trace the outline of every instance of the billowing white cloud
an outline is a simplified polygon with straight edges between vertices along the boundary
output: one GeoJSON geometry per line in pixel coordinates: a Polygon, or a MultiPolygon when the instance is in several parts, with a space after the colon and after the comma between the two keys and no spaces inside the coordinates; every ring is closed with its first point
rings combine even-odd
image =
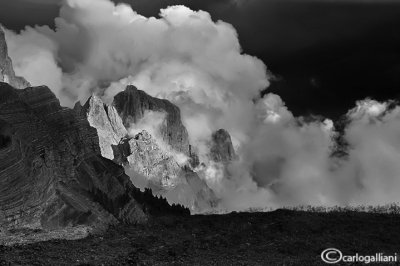
{"type": "Polygon", "coordinates": [[[350,111],[348,115],[351,119],[350,124],[346,127],[345,137],[350,146],[348,159],[344,164],[345,168],[344,176],[351,176],[358,191],[353,196],[353,201],[357,203],[380,204],[391,202],[399,202],[400,198],[398,191],[400,187],[400,168],[399,164],[400,156],[400,107],[389,108],[390,103],[382,103],[371,100],[357,102],[357,107],[350,111]]]}
{"type": "Polygon", "coordinates": [[[128,134],[132,137],[144,130],[148,132],[151,135],[155,137],[161,137],[160,129],[161,127],[165,122],[166,113],[163,112],[145,111],[142,118],[136,123],[132,123],[128,129],[128,134]]]}
{"type": "MultiPolygon", "coordinates": [[[[317,121],[306,123],[296,119],[287,109],[278,95],[269,94],[258,102],[256,106],[259,123],[254,126],[248,139],[238,150],[241,160],[232,164],[228,171],[237,185],[240,181],[242,185],[236,190],[241,196],[241,205],[247,204],[247,208],[266,206],[274,207],[283,205],[314,204],[325,204],[330,203],[335,199],[330,190],[333,186],[329,177],[331,173],[329,169],[331,164],[330,154],[334,145],[333,138],[335,133],[331,120],[317,121]],[[264,199],[255,205],[253,198],[264,199]]],[[[232,195],[232,190],[228,194],[232,195]]]]}
{"type": "MultiPolygon", "coordinates": [[[[190,141],[196,147],[205,166],[198,170],[200,174],[221,200],[221,209],[236,210],[306,204],[318,205],[384,203],[400,200],[397,192],[400,188],[400,132],[399,107],[392,108],[392,103],[381,103],[368,99],[357,103],[356,107],[347,114],[348,121],[343,138],[349,143],[348,156],[339,158],[332,155],[336,145],[336,132],[332,121],[316,118],[311,120],[294,117],[277,94],[266,94],[261,100],[258,93],[269,85],[266,66],[258,59],[242,52],[236,31],[231,25],[221,21],[213,21],[208,12],[195,11],[183,6],[173,6],[161,10],[158,18],[152,17],[148,18],[138,14],[125,4],[115,4],[108,0],[65,0],[61,8],[55,30],[45,27],[28,27],[20,33],[5,32],[17,75],[22,75],[34,85],[46,84],[54,91],[64,105],[72,106],[78,100],[84,101],[93,91],[107,101],[131,83],[153,96],[168,99],[180,107],[183,121],[188,130],[190,141]],[[208,161],[210,134],[221,127],[227,129],[231,134],[239,159],[227,165],[208,161]]],[[[143,128],[152,131],[156,134],[158,125],[164,121],[163,114],[149,112],[141,123],[131,127],[132,135],[143,128]]]]}
{"type": "Polygon", "coordinates": [[[14,32],[7,30],[5,32],[8,45],[9,55],[12,59],[15,72],[20,76],[25,77],[34,86],[44,85],[45,84],[50,87],[57,96],[62,96],[62,76],[63,74],[54,57],[57,52],[58,46],[49,38],[48,38],[35,29],[28,27],[19,34],[15,34],[14,32]]]}
{"type": "MultiPolygon", "coordinates": [[[[203,11],[193,11],[183,6],[173,6],[161,10],[159,18],[141,16],[124,3],[116,5],[108,0],[66,0],[60,10],[60,16],[55,20],[56,27],[54,31],[48,28],[30,28],[18,35],[19,43],[31,44],[32,38],[28,32],[32,32],[51,41],[54,49],[47,49],[47,53],[53,55],[53,69],[46,71],[50,73],[60,70],[57,64],[63,69],[63,75],[42,75],[42,83],[54,86],[54,79],[58,78],[58,84],[62,83],[61,93],[57,93],[63,104],[71,106],[78,100],[84,101],[94,91],[101,93],[110,98],[127,84],[132,84],[154,96],[170,99],[183,109],[184,122],[188,127],[193,143],[210,136],[210,132],[222,127],[231,131],[236,142],[242,141],[247,136],[243,129],[250,126],[253,109],[252,99],[258,96],[259,91],[268,86],[266,66],[258,59],[242,53],[236,30],[229,24],[221,21],[214,22],[208,13],[203,11]],[[194,120],[203,122],[203,130],[199,131],[191,126],[197,125],[194,120]]],[[[37,58],[39,54],[33,51],[25,55],[24,60],[40,62],[37,58]]],[[[17,71],[18,74],[25,74],[30,81],[35,74],[34,68],[28,68],[24,71],[17,71]]],[[[23,60],[15,54],[11,54],[17,65],[23,60]]]]}

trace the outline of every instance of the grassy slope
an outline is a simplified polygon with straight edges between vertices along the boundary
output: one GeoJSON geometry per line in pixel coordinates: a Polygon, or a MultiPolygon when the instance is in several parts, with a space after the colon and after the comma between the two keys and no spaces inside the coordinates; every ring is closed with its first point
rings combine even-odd
{"type": "Polygon", "coordinates": [[[121,226],[110,229],[105,235],[88,237],[84,239],[73,241],[59,240],[14,247],[0,247],[0,265],[10,263],[14,265],[88,265],[204,265],[323,265],[320,258],[321,251],[330,247],[339,248],[343,253],[369,255],[379,252],[395,253],[400,251],[400,215],[348,212],[319,213],[279,210],[268,213],[250,213],[202,216],[194,216],[183,218],[175,218],[165,217],[159,221],[143,226],[121,226]]]}

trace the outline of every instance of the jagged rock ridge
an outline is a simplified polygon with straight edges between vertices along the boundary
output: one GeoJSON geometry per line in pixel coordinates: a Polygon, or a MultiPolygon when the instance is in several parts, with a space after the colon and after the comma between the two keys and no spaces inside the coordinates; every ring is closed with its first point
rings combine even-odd
{"type": "Polygon", "coordinates": [[[148,186],[161,195],[167,196],[171,202],[184,204],[194,210],[204,210],[216,204],[216,199],[214,194],[192,169],[199,164],[198,158],[189,143],[187,130],[182,123],[179,108],[168,101],[152,97],[132,86],[128,86],[126,90],[116,95],[111,105],[106,105],[96,96],[91,97],[85,105],[76,104],[74,110],[61,107],[58,100],[47,87],[32,87],[22,78],[16,77],[9,57],[3,31],[0,30],[0,81],[5,81],[20,91],[2,83],[0,95],[0,159],[4,159],[0,164],[0,182],[2,186],[0,201],[0,226],[27,226],[51,228],[77,224],[104,225],[120,221],[131,222],[141,222],[146,220],[149,212],[158,208],[147,203],[139,190],[134,187],[119,165],[114,164],[111,160],[125,166],[132,173],[131,178],[145,175],[149,182],[148,186]],[[132,136],[127,135],[129,126],[143,118],[147,111],[161,112],[165,114],[165,120],[160,127],[161,143],[145,132],[132,136]],[[171,148],[166,150],[164,144],[171,148]]]}
{"type": "Polygon", "coordinates": [[[212,161],[217,162],[222,162],[226,163],[236,159],[237,156],[236,156],[234,148],[232,143],[230,134],[224,129],[219,129],[213,133],[211,137],[211,141],[210,156],[212,161]]]}
{"type": "Polygon", "coordinates": [[[133,186],[122,167],[107,159],[102,157],[96,132],[89,124],[85,113],[77,106],[75,110],[61,107],[58,100],[47,87],[37,87],[18,90],[5,83],[0,83],[0,230],[16,227],[45,228],[51,229],[82,224],[97,228],[103,228],[109,224],[120,222],[137,223],[145,222],[152,210],[157,208],[144,200],[143,192],[133,186]]]}
{"type": "Polygon", "coordinates": [[[114,156],[112,148],[112,145],[118,145],[121,139],[127,136],[127,131],[122,122],[117,112],[113,106],[105,105],[99,97],[94,95],[89,98],[85,105],[82,107],[77,103],[74,109],[80,109],[80,111],[87,119],[91,126],[97,130],[97,134],[99,139],[99,147],[101,151],[102,156],[111,160],[113,160],[114,156]]]}
{"type": "Polygon", "coordinates": [[[167,100],[155,98],[150,96],[144,92],[139,90],[135,86],[129,85],[126,89],[115,96],[112,105],[116,110],[121,118],[126,128],[129,128],[131,123],[137,123],[143,116],[146,111],[166,112],[166,123],[160,127],[160,132],[164,141],[170,145],[174,149],[179,152],[181,152],[190,157],[190,148],[187,131],[182,122],[179,108],[167,100]]]}
{"type": "Polygon", "coordinates": [[[92,95],[83,107],[86,111],[89,123],[97,130],[102,155],[120,164],[125,166],[126,172],[133,177],[133,182],[138,182],[137,177],[145,182],[145,187],[150,187],[156,194],[164,196],[171,202],[185,205],[195,212],[209,209],[216,204],[215,195],[191,168],[194,156],[191,152],[191,146],[189,145],[187,132],[181,121],[179,108],[166,100],[161,100],[150,96],[132,86],[128,86],[126,90],[116,95],[111,105],[105,105],[98,96],[92,95]],[[146,131],[140,132],[133,136],[128,135],[128,128],[141,120],[147,110],[154,111],[161,111],[166,113],[166,121],[160,129],[161,139],[157,140],[146,131]]]}

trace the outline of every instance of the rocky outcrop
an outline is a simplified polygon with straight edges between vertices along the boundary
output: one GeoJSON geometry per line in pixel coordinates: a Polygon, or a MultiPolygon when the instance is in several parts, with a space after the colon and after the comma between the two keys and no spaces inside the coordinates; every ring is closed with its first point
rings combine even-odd
{"type": "Polygon", "coordinates": [[[190,150],[188,133],[181,120],[180,109],[176,106],[167,100],[155,98],[150,96],[144,92],[139,90],[130,84],[124,91],[117,94],[114,98],[112,105],[116,110],[121,118],[126,128],[129,128],[131,123],[136,123],[141,119],[142,119],[146,111],[162,112],[166,114],[165,124],[161,125],[160,132],[164,142],[168,143],[173,149],[190,157],[190,150]]]}
{"type": "MultiPolygon", "coordinates": [[[[160,208],[144,201],[143,193],[133,185],[123,168],[110,160],[102,157],[96,130],[89,125],[84,108],[78,105],[73,110],[61,107],[58,100],[47,87],[37,87],[18,90],[5,83],[0,83],[0,230],[16,227],[45,228],[51,229],[82,224],[95,229],[119,222],[141,223],[147,220],[152,211],[160,208]]],[[[160,200],[160,205],[168,212],[169,205],[160,200]]]]}
{"type": "Polygon", "coordinates": [[[113,106],[109,105],[105,105],[99,97],[92,95],[88,100],[84,106],[83,109],[87,115],[87,119],[91,126],[97,130],[97,134],[99,139],[99,143],[102,156],[111,160],[113,160],[114,156],[112,148],[113,145],[118,145],[121,139],[127,136],[127,131],[123,124],[121,119],[116,110],[113,106]]]}
{"type": "Polygon", "coordinates": [[[123,153],[127,153],[126,162],[130,167],[141,175],[146,176],[149,182],[149,186],[156,190],[169,190],[184,180],[181,178],[183,165],[179,165],[176,158],[174,158],[173,154],[163,150],[159,146],[149,133],[144,130],[132,138],[126,140],[129,148],[123,153]]]}
{"type": "Polygon", "coordinates": [[[104,104],[100,98],[94,95],[88,99],[82,110],[86,110],[87,118],[91,126],[96,128],[100,144],[101,154],[105,157],[123,165],[135,184],[141,184],[145,187],[151,188],[156,194],[166,197],[170,203],[178,203],[188,207],[194,212],[210,209],[216,202],[215,195],[207,185],[192,169],[193,162],[198,161],[189,144],[187,132],[181,121],[179,108],[166,100],[161,100],[150,96],[132,86],[128,86],[125,91],[116,95],[111,105],[104,104]],[[139,124],[147,111],[162,112],[166,114],[165,121],[161,125],[159,139],[152,136],[145,130],[139,129],[139,133],[133,134],[128,131],[131,126],[139,124]]]}
{"type": "Polygon", "coordinates": [[[193,212],[197,212],[209,210],[216,205],[217,200],[213,192],[207,185],[195,172],[193,172],[189,166],[180,161],[179,155],[160,147],[156,140],[146,131],[142,131],[132,138],[127,138],[122,140],[119,145],[113,147],[116,158],[121,164],[128,168],[129,173],[133,173],[132,178],[133,183],[137,183],[136,177],[144,177],[147,183],[146,187],[151,188],[156,194],[164,196],[171,203],[178,203],[190,208],[193,212]]]}
{"type": "Polygon", "coordinates": [[[10,84],[16,88],[21,89],[28,87],[30,85],[24,78],[16,76],[13,68],[11,59],[8,55],[8,51],[7,44],[5,39],[5,35],[3,30],[0,25],[0,82],[4,82],[10,84]]]}
{"type": "Polygon", "coordinates": [[[210,157],[212,161],[226,163],[236,159],[236,156],[234,148],[232,144],[231,137],[229,133],[224,129],[220,129],[218,130],[212,134],[211,140],[210,157]]]}

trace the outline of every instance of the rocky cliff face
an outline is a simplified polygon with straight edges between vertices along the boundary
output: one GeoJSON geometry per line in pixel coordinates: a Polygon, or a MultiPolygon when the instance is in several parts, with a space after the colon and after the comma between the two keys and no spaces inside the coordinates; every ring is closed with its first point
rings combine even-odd
{"type": "Polygon", "coordinates": [[[187,132],[181,121],[179,108],[166,100],[161,100],[150,96],[132,86],[128,86],[126,90],[116,95],[111,105],[104,104],[98,96],[92,96],[83,107],[87,114],[87,118],[91,126],[96,128],[99,138],[101,152],[103,156],[124,166],[135,184],[141,184],[152,189],[156,194],[164,196],[172,203],[178,203],[188,207],[193,211],[207,210],[216,204],[216,198],[205,182],[201,180],[197,174],[191,170],[191,165],[195,157],[191,152],[191,146],[189,145],[187,132]],[[140,122],[146,111],[154,111],[166,113],[165,121],[160,128],[161,139],[156,139],[146,131],[142,131],[132,136],[128,134],[129,127],[140,122]]]}
{"type": "Polygon", "coordinates": [[[219,162],[226,163],[236,159],[236,156],[234,148],[232,143],[230,134],[224,129],[220,129],[213,133],[211,137],[211,141],[210,156],[211,160],[215,162],[219,162]]]}
{"type": "MultiPolygon", "coordinates": [[[[121,119],[116,110],[113,106],[109,106],[105,105],[99,97],[94,95],[89,98],[85,105],[81,109],[82,115],[88,116],[86,117],[91,126],[97,130],[97,134],[99,139],[99,144],[102,156],[111,160],[113,160],[114,156],[112,148],[113,145],[118,145],[121,139],[127,136],[127,131],[123,124],[121,119]]],[[[75,108],[79,108],[79,104],[77,104],[75,108]]]]}
{"type": "Polygon", "coordinates": [[[116,156],[116,160],[126,167],[129,173],[133,173],[132,177],[135,184],[139,181],[134,177],[142,177],[146,182],[145,186],[151,188],[156,194],[164,196],[170,203],[178,203],[188,207],[194,212],[209,210],[218,202],[213,192],[207,185],[195,172],[193,172],[187,164],[182,164],[176,154],[170,152],[160,147],[156,140],[146,131],[142,131],[132,138],[127,138],[121,141],[119,145],[113,146],[116,156]]]}
{"type": "Polygon", "coordinates": [[[8,50],[7,45],[5,39],[5,35],[3,30],[0,25],[0,82],[5,82],[10,84],[16,88],[22,89],[27,87],[31,85],[24,79],[24,78],[16,76],[12,65],[12,62],[8,55],[8,50]]]}
{"type": "Polygon", "coordinates": [[[129,128],[131,123],[136,123],[141,119],[142,119],[146,111],[162,112],[166,114],[165,123],[161,125],[160,132],[164,142],[168,143],[173,149],[190,157],[190,149],[187,130],[182,123],[181,119],[180,110],[179,108],[167,100],[155,98],[148,95],[144,92],[139,90],[133,86],[128,86],[125,91],[121,92],[115,96],[112,105],[116,110],[121,118],[125,127],[129,128]]]}
{"type": "MultiPolygon", "coordinates": [[[[144,200],[143,194],[133,185],[121,166],[101,156],[100,147],[95,129],[90,126],[83,108],[77,105],[74,110],[62,108],[53,93],[46,87],[29,88],[18,90],[5,83],[0,83],[0,230],[17,227],[44,228],[52,229],[83,224],[95,228],[102,228],[107,225],[119,222],[138,223],[145,222],[151,212],[159,207],[144,200]]],[[[162,200],[159,206],[164,206],[166,212],[169,207],[162,200]]]]}

